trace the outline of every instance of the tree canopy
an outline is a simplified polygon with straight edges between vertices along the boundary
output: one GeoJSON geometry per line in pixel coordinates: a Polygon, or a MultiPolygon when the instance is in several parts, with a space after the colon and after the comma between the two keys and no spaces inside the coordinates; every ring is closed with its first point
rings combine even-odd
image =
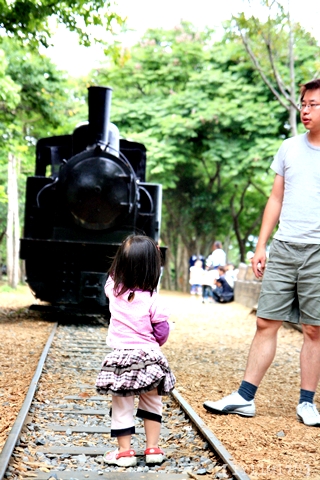
{"type": "Polygon", "coordinates": [[[190,250],[195,247],[194,238],[203,243],[201,249],[216,236],[226,236],[234,229],[236,220],[239,230],[242,223],[243,230],[238,236],[244,241],[260,219],[262,207],[266,199],[260,195],[268,182],[266,173],[280,136],[284,131],[281,119],[283,112],[252,67],[246,56],[241,42],[213,42],[210,30],[200,33],[187,24],[183,24],[179,30],[165,32],[157,30],[149,32],[140,44],[133,49],[131,58],[121,69],[117,66],[100,71],[95,81],[114,86],[114,108],[112,115],[122,134],[132,135],[146,144],[149,152],[149,179],[162,183],[165,189],[164,200],[167,214],[190,250]],[[239,212],[245,194],[254,198],[252,191],[256,191],[256,199],[245,212],[239,212]]]}
{"type": "MultiPolygon", "coordinates": [[[[36,141],[40,138],[71,131],[79,121],[78,110],[82,108],[83,98],[77,96],[77,88],[63,75],[57,69],[49,59],[22,47],[20,43],[8,38],[4,38],[1,43],[0,54],[0,194],[0,242],[4,237],[6,226],[6,218],[8,201],[7,194],[8,157],[14,155],[17,161],[20,213],[22,219],[24,208],[26,177],[34,174],[35,152],[36,141]]],[[[0,246],[0,262],[4,256],[5,246],[1,241],[0,246]]]]}
{"type": "MultiPolygon", "coordinates": [[[[162,239],[168,246],[177,272],[180,252],[208,254],[213,239],[221,239],[230,254],[229,259],[235,262],[245,259],[246,251],[252,248],[250,242],[258,233],[263,211],[274,178],[268,167],[282,140],[291,134],[289,115],[298,115],[292,98],[298,98],[298,84],[309,80],[317,70],[318,44],[297,25],[290,31],[277,19],[263,23],[254,18],[239,17],[226,25],[225,36],[219,41],[210,29],[199,30],[187,22],[171,30],[150,29],[132,49],[123,50],[116,60],[108,56],[101,68],[91,73],[89,83],[113,87],[111,119],[118,127],[122,136],[145,144],[148,152],[148,181],[161,183],[164,189],[162,239]],[[287,46],[292,30],[294,34],[295,83],[291,79],[287,46]]],[[[25,48],[24,43],[34,45],[48,42],[50,35],[49,20],[60,7],[59,20],[75,31],[83,25],[89,27],[95,24],[94,16],[103,6],[99,0],[74,2],[23,1],[5,4],[8,16],[1,9],[0,26],[7,34],[0,42],[0,175],[4,176],[7,153],[19,152],[21,169],[21,192],[24,176],[32,173],[34,148],[37,138],[58,134],[70,133],[79,121],[87,120],[86,94],[87,80],[71,81],[48,60],[25,48]],[[26,16],[19,17],[19,4],[26,16]]],[[[5,190],[0,188],[0,216],[6,201],[5,190]]],[[[107,14],[107,28],[113,17],[107,14]]],[[[83,42],[89,41],[84,29],[83,42]]],[[[108,2],[106,11],[112,7],[108,2]]]]}
{"type": "Polygon", "coordinates": [[[254,67],[267,87],[282,106],[288,113],[288,121],[292,135],[297,135],[297,107],[299,90],[296,86],[306,79],[311,79],[319,69],[319,63],[317,59],[319,55],[319,46],[313,37],[291,18],[289,3],[286,11],[281,2],[261,0],[260,16],[263,11],[266,20],[263,21],[255,15],[247,16],[243,13],[233,16],[227,27],[229,36],[241,39],[248,55],[254,67]]]}
{"type": "Polygon", "coordinates": [[[79,36],[80,42],[87,46],[90,45],[92,38],[104,42],[106,31],[112,31],[114,24],[122,24],[124,20],[114,11],[114,4],[109,1],[99,0],[14,0],[9,2],[6,0],[0,0],[0,33],[2,29],[4,34],[31,46],[36,47],[41,44],[45,46],[49,45],[51,36],[50,19],[54,19],[59,23],[64,24],[66,28],[77,33],[79,36]],[[100,37],[97,36],[98,29],[100,37]],[[101,27],[100,31],[97,27],[101,27]]]}
{"type": "MultiPolygon", "coordinates": [[[[258,234],[263,211],[274,176],[269,170],[272,159],[283,139],[290,135],[288,111],[266,85],[247,52],[240,35],[228,29],[222,41],[216,41],[210,29],[200,32],[187,22],[171,31],[149,30],[140,43],[133,47],[122,63],[114,64],[110,62],[93,74],[92,82],[108,85],[114,88],[111,116],[123,135],[145,143],[148,151],[148,180],[161,183],[164,187],[163,239],[174,251],[176,242],[182,241],[189,253],[207,253],[213,239],[223,239],[227,248],[229,243],[241,255],[233,261],[244,260],[247,250],[251,248],[249,239],[258,234]]],[[[310,36],[300,31],[295,51],[297,78],[300,82],[309,80],[312,69],[316,70],[316,59],[310,54],[318,51],[317,45],[308,40],[310,36]],[[306,47],[310,55],[308,65],[304,62],[306,47]]],[[[279,68],[286,79],[287,57],[278,56],[279,68]]],[[[258,35],[250,41],[258,49],[258,35]]],[[[297,84],[294,91],[297,96],[299,89],[297,84]]],[[[285,32],[282,41],[287,39],[285,32]]]]}

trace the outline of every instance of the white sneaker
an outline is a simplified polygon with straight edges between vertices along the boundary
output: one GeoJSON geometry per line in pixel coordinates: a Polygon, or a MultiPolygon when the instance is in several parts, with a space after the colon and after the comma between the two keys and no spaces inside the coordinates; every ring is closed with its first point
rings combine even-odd
{"type": "Polygon", "coordinates": [[[215,402],[209,401],[204,402],[203,406],[207,410],[212,413],[217,414],[221,414],[225,415],[230,414],[237,414],[241,416],[250,417],[255,416],[255,407],[254,400],[247,401],[236,391],[231,394],[225,397],[220,400],[215,402]]]}
{"type": "Polygon", "coordinates": [[[317,409],[315,404],[307,402],[303,402],[297,406],[297,416],[300,422],[301,422],[308,426],[313,426],[320,427],[320,415],[317,409]]]}

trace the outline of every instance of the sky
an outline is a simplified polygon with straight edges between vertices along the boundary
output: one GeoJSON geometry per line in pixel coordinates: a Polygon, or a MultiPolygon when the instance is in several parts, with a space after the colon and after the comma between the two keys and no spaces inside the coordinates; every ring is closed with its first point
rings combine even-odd
{"type": "MultiPolygon", "coordinates": [[[[130,45],[139,39],[148,28],[160,28],[169,29],[178,24],[182,20],[188,20],[199,28],[208,26],[219,31],[222,22],[230,18],[232,14],[236,14],[240,11],[248,11],[248,0],[117,0],[117,6],[116,11],[122,16],[127,18],[127,26],[135,32],[126,33],[123,39],[124,44],[130,45]]],[[[84,75],[99,65],[99,61],[103,58],[103,47],[79,47],[77,35],[67,32],[62,26],[54,37],[54,47],[47,49],[45,52],[60,69],[68,71],[73,76],[84,75]]],[[[289,3],[292,17],[313,34],[320,42],[320,1],[314,0],[283,0],[286,7],[289,3]]],[[[251,0],[251,6],[258,8],[259,0],[251,0]]]]}

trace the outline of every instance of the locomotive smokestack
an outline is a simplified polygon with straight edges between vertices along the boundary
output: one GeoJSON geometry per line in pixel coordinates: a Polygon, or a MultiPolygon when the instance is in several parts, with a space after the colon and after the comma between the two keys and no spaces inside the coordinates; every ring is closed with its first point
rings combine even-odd
{"type": "Polygon", "coordinates": [[[89,145],[101,144],[108,145],[109,125],[111,103],[112,89],[108,87],[93,86],[88,88],[88,97],[89,119],[89,145]]]}

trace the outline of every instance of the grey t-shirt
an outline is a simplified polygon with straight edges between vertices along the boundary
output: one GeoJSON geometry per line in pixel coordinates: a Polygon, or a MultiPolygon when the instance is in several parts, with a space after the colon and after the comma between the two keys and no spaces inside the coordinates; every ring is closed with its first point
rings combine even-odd
{"type": "Polygon", "coordinates": [[[284,195],[280,218],[279,226],[274,238],[282,241],[298,243],[316,244],[320,244],[320,147],[315,147],[308,142],[308,134],[307,133],[284,140],[270,167],[278,174],[284,177],[284,195]]]}

